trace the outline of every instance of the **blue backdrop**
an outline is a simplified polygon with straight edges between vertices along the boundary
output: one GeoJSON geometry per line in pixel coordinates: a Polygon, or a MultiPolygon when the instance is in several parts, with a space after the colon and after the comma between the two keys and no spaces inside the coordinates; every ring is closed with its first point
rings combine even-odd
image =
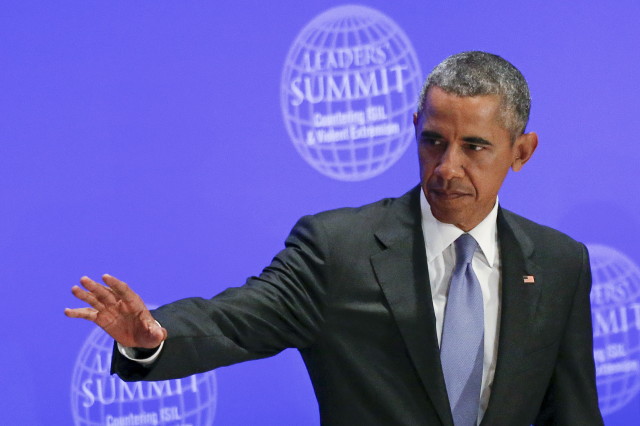
{"type": "MultiPolygon", "coordinates": [[[[287,132],[280,107],[280,81],[287,54],[299,31],[318,14],[342,3],[334,1],[79,1],[4,1],[0,17],[0,325],[0,424],[73,424],[71,387],[76,360],[93,325],[64,318],[62,308],[78,306],[68,290],[84,274],[96,277],[107,272],[131,283],[149,303],[158,305],[191,295],[211,296],[261,270],[277,252],[292,225],[302,215],[341,206],[352,206],[403,193],[419,181],[414,144],[388,171],[365,181],[347,182],[333,179],[314,170],[297,152],[287,132]]],[[[529,81],[534,103],[529,129],[538,132],[541,146],[522,172],[508,177],[500,196],[503,205],[534,220],[562,230],[580,241],[612,247],[639,265],[640,211],[638,126],[640,60],[637,53],[640,40],[640,4],[631,0],[611,2],[416,1],[362,1],[394,20],[410,38],[424,74],[445,57],[463,50],[486,50],[501,55],[519,67],[529,81]]],[[[303,365],[296,351],[288,350],[276,357],[217,370],[216,425],[318,424],[317,405],[303,365]]],[[[622,387],[630,399],[605,417],[608,425],[636,425],[640,416],[637,371],[622,387]]],[[[631,331],[629,351],[638,333],[631,331]]]]}

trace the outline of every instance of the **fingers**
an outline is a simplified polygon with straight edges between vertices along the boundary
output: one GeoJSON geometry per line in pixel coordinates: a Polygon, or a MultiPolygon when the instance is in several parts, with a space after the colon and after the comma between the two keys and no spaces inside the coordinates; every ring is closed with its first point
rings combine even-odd
{"type": "Polygon", "coordinates": [[[102,277],[103,280],[115,294],[126,302],[131,300],[136,295],[125,282],[121,281],[114,277],[108,274],[104,274],[102,277]]]}
{"type": "Polygon", "coordinates": [[[97,315],[97,310],[90,308],[79,308],[73,309],[67,308],[63,311],[67,317],[74,318],[80,318],[95,322],[97,315]]]}
{"type": "Polygon", "coordinates": [[[71,290],[73,295],[79,299],[85,302],[97,310],[103,310],[105,307],[103,303],[91,292],[86,291],[82,289],[78,286],[73,286],[71,290]]]}
{"type": "MultiPolygon", "coordinates": [[[[105,305],[115,304],[117,300],[113,292],[109,288],[97,283],[89,278],[85,276],[80,279],[80,283],[98,300],[105,305]]],[[[73,293],[78,297],[75,292],[73,293]]]]}
{"type": "Polygon", "coordinates": [[[147,309],[143,301],[138,294],[133,291],[126,283],[108,274],[106,274],[101,277],[105,283],[117,298],[123,301],[126,306],[133,310],[147,310],[147,309]]]}

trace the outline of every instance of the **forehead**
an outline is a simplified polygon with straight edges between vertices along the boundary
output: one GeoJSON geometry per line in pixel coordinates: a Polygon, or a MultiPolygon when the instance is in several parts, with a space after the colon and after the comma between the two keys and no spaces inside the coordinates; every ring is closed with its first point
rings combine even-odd
{"type": "Polygon", "coordinates": [[[462,96],[447,92],[439,87],[432,87],[429,90],[425,99],[425,104],[423,110],[424,121],[434,124],[434,122],[440,122],[461,125],[493,125],[504,127],[501,114],[502,98],[498,95],[462,96]]]}

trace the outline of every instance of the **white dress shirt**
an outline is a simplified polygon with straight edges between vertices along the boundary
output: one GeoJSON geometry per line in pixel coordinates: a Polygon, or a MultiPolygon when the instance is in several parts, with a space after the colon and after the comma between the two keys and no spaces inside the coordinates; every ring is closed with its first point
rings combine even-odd
{"type": "MultiPolygon", "coordinates": [[[[481,223],[468,232],[478,243],[480,249],[475,252],[472,262],[472,266],[480,284],[483,297],[484,317],[484,353],[483,370],[478,422],[479,423],[488,405],[496,364],[499,327],[500,295],[500,277],[501,268],[497,229],[498,200],[494,207],[481,223]]],[[[432,299],[435,314],[438,343],[440,346],[447,296],[451,278],[456,261],[454,241],[465,232],[451,224],[445,224],[435,219],[423,192],[421,191],[422,228],[425,242],[432,299]]]]}

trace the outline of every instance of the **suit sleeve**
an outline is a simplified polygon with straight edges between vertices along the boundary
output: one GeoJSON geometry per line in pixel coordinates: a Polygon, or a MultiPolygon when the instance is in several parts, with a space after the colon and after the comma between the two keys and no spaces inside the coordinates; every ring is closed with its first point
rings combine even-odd
{"type": "Polygon", "coordinates": [[[566,327],[560,346],[557,360],[549,388],[535,425],[603,425],[603,421],[599,410],[595,374],[595,367],[593,357],[593,338],[590,302],[591,276],[588,253],[582,244],[582,262],[576,290],[574,296],[566,327]]]}
{"type": "Polygon", "coordinates": [[[308,216],[301,219],[292,230],[285,243],[285,247],[259,276],[249,278],[244,286],[228,289],[211,299],[193,298],[184,299],[164,306],[152,312],[153,316],[168,330],[168,336],[161,354],[153,364],[147,367],[125,358],[115,349],[113,353],[112,373],[116,373],[124,380],[163,380],[183,377],[220,367],[244,361],[272,356],[289,347],[303,348],[312,344],[323,320],[322,312],[327,272],[328,245],[320,223],[315,217],[308,216]]]}

